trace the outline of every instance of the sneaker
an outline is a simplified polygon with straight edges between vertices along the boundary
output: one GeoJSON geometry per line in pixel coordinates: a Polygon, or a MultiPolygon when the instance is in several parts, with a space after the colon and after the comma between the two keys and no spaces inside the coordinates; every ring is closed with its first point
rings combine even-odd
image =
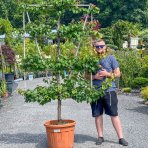
{"type": "Polygon", "coordinates": [[[119,144],[123,145],[124,146],[128,146],[128,142],[123,138],[119,139],[119,144]]]}
{"type": "Polygon", "coordinates": [[[96,140],[96,145],[101,145],[102,143],[103,141],[104,143],[104,138],[102,137],[98,137],[97,142],[96,140]]]}

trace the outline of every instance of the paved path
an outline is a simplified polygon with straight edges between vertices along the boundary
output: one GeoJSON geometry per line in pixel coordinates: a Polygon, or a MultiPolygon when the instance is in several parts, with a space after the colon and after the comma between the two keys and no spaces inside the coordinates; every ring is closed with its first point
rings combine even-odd
{"type": "MultiPolygon", "coordinates": [[[[7,99],[3,99],[1,103],[0,110],[0,148],[47,148],[47,142],[45,130],[43,122],[49,119],[55,119],[56,115],[57,101],[49,103],[44,106],[41,106],[36,103],[31,103],[29,104],[25,103],[23,97],[14,92],[13,96],[7,99]]],[[[104,134],[105,142],[100,146],[96,146],[95,142],[97,135],[94,122],[94,118],[91,117],[91,112],[90,105],[85,103],[77,103],[72,100],[64,100],[62,110],[63,118],[68,119],[74,119],[77,123],[75,130],[75,139],[74,148],[118,148],[123,147],[118,144],[118,140],[115,132],[113,128],[109,117],[105,115],[104,118],[104,134]]],[[[138,97],[134,96],[128,96],[118,95],[119,103],[119,112],[123,127],[125,137],[128,139],[129,144],[128,148],[148,148],[148,106],[142,104],[142,100],[138,97]]],[[[18,83],[18,88],[34,88],[37,84],[42,85],[43,83],[41,79],[36,79],[32,81],[22,81],[18,83]]]]}

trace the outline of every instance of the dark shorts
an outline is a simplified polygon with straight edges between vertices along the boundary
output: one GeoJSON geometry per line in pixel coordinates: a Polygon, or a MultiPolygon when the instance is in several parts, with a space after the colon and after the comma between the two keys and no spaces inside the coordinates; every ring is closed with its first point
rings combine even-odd
{"type": "Polygon", "coordinates": [[[110,116],[118,116],[118,106],[117,108],[118,101],[117,96],[115,91],[110,91],[112,92],[106,92],[105,96],[97,100],[99,101],[92,103],[91,102],[92,116],[95,117],[96,117],[103,114],[104,109],[105,110],[105,114],[109,115],[110,116]]]}

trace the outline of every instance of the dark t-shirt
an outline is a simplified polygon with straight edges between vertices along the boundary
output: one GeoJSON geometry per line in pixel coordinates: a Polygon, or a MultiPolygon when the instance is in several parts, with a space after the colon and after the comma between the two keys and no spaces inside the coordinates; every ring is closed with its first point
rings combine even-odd
{"type": "MultiPolygon", "coordinates": [[[[119,65],[117,61],[113,55],[108,55],[108,56],[104,58],[100,61],[97,63],[102,66],[103,69],[106,69],[107,72],[113,72],[117,67],[118,69],[119,65]]],[[[98,80],[94,79],[93,81],[93,85],[99,86],[98,87],[98,89],[101,87],[102,83],[106,78],[105,77],[101,80],[98,80]]],[[[115,91],[116,90],[116,86],[114,81],[113,80],[112,85],[110,88],[106,90],[106,92],[111,91],[115,91]]],[[[100,71],[102,69],[98,69],[96,73],[100,71]]]]}

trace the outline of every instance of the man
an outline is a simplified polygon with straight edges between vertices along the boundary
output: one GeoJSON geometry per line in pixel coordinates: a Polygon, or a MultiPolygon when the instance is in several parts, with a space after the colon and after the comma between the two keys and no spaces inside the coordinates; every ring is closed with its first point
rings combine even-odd
{"type": "MultiPolygon", "coordinates": [[[[112,123],[116,131],[117,135],[119,139],[119,144],[123,145],[124,146],[128,146],[128,143],[123,137],[122,129],[120,120],[118,116],[118,107],[117,109],[118,100],[116,94],[116,87],[114,82],[112,82],[112,86],[108,89],[106,90],[105,94],[106,95],[98,100],[98,101],[91,104],[92,112],[92,116],[95,117],[95,122],[98,134],[98,138],[96,142],[97,145],[103,144],[101,143],[104,142],[103,133],[103,110],[105,110],[105,114],[109,115],[111,118],[112,123]]],[[[107,55],[107,48],[104,40],[100,40],[95,42],[95,46],[97,54],[103,57],[99,63],[100,64],[102,68],[97,71],[93,77],[93,85],[95,85],[99,88],[98,89],[101,87],[102,83],[106,78],[107,77],[109,78],[113,76],[116,77],[120,77],[120,72],[119,65],[115,58],[111,55],[107,55]]]]}

